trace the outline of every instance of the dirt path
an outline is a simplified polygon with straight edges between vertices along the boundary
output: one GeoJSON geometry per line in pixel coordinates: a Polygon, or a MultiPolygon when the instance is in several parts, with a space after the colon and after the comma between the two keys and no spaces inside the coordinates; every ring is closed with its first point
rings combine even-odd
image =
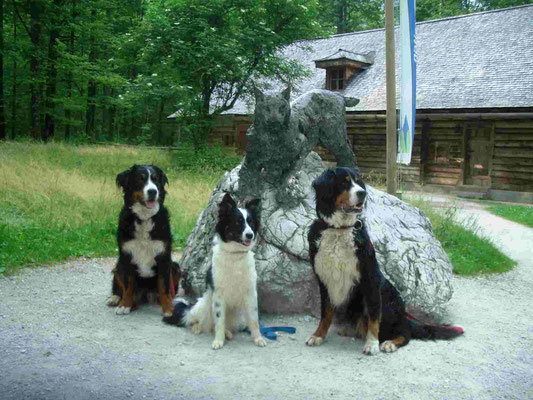
{"type": "Polygon", "coordinates": [[[519,262],[518,268],[503,275],[479,278],[454,278],[455,293],[449,307],[449,320],[465,328],[465,336],[451,342],[428,342],[414,341],[396,353],[368,357],[361,354],[362,343],[332,335],[320,348],[308,348],[303,344],[318,322],[310,316],[265,316],[266,325],[283,324],[297,327],[296,335],[284,335],[263,349],[255,347],[246,334],[240,334],[220,351],[211,351],[209,335],[195,336],[188,330],[162,325],[159,309],[146,306],[128,316],[118,316],[103,304],[109,292],[112,259],[77,260],[51,267],[29,270],[15,277],[0,279],[0,399],[205,399],[247,398],[260,399],[334,399],[375,398],[436,399],[533,398],[533,299],[533,262],[531,258],[533,243],[533,230],[497,217],[478,209],[468,207],[460,213],[479,216],[479,223],[506,253],[519,262]]]}

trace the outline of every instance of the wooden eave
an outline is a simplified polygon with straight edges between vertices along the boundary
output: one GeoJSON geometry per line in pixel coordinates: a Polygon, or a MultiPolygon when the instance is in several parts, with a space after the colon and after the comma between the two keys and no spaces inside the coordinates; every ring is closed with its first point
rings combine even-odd
{"type": "Polygon", "coordinates": [[[371,63],[367,63],[359,61],[352,60],[347,58],[338,58],[340,59],[324,60],[319,60],[315,61],[315,67],[318,68],[324,69],[344,67],[345,68],[362,69],[366,69],[371,66],[371,63]]]}

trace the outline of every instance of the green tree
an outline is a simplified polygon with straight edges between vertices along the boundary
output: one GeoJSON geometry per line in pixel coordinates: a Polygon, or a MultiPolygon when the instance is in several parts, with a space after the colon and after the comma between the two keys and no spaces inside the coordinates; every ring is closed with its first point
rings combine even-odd
{"type": "MultiPolygon", "coordinates": [[[[288,82],[303,72],[283,59],[279,50],[298,39],[314,37],[324,32],[316,20],[318,9],[316,1],[298,0],[188,0],[158,0],[150,3],[141,28],[131,40],[145,45],[139,52],[139,63],[151,76],[166,77],[167,94],[180,93],[187,101],[178,102],[184,115],[195,115],[200,122],[209,121],[210,117],[232,108],[238,98],[246,93],[257,78],[277,76],[288,82]]],[[[205,125],[198,128],[205,133],[205,125]]],[[[158,78],[158,89],[163,81],[158,78]]]]}

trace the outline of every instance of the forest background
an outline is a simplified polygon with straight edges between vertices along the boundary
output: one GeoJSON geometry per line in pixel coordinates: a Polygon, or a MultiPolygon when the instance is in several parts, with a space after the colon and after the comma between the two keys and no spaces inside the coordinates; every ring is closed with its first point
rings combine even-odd
{"type": "MultiPolygon", "coordinates": [[[[31,137],[44,140],[54,139],[78,143],[106,141],[139,144],[175,145],[178,138],[191,138],[195,145],[201,146],[214,117],[231,108],[239,97],[246,96],[262,77],[274,77],[295,85],[307,73],[302,67],[279,56],[279,50],[294,41],[347,32],[384,27],[384,2],[380,0],[43,0],[0,0],[0,140],[31,137]],[[176,129],[165,129],[167,116],[177,111],[176,129]]],[[[532,0],[417,0],[416,21],[421,21],[530,3],[532,0]]]]}

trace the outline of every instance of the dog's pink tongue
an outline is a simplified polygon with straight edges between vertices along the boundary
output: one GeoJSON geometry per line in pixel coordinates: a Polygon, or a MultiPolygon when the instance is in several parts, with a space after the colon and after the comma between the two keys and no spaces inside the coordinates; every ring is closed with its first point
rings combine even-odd
{"type": "Polygon", "coordinates": [[[146,207],[150,209],[152,209],[156,208],[157,204],[157,202],[155,201],[146,201],[146,207]]]}

